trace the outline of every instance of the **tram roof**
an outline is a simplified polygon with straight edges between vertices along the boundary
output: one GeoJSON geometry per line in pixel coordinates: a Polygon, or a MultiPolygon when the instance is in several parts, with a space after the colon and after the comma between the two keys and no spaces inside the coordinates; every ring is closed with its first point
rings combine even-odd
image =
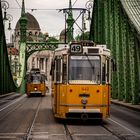
{"type": "MultiPolygon", "coordinates": [[[[101,45],[97,44],[93,46],[82,46],[83,50],[84,51],[80,54],[85,53],[92,55],[92,54],[97,55],[98,54],[99,55],[103,55],[110,56],[110,51],[105,44],[99,44],[101,45]]],[[[55,51],[55,55],[60,55],[69,54],[70,52],[70,45],[72,44],[59,44],[57,49],[55,51]]]]}

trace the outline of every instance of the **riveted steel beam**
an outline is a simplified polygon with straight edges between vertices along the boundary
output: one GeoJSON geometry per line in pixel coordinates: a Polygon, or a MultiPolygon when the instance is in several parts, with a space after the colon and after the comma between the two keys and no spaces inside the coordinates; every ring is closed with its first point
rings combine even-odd
{"type": "Polygon", "coordinates": [[[3,21],[2,15],[1,2],[0,5],[0,94],[4,94],[9,92],[16,91],[17,88],[16,87],[14,83],[10,69],[9,61],[7,52],[7,48],[6,43],[4,30],[3,21]]]}
{"type": "Polygon", "coordinates": [[[117,71],[112,73],[112,98],[115,98],[119,100],[123,100],[126,102],[130,102],[133,104],[138,104],[140,101],[140,86],[139,88],[140,82],[140,43],[136,36],[138,36],[134,28],[132,28],[128,14],[129,13],[125,11],[124,7],[126,7],[119,1],[121,0],[105,0],[103,1],[97,0],[94,1],[93,15],[91,23],[90,38],[91,39],[96,42],[102,43],[106,43],[109,49],[110,48],[111,49],[112,57],[116,62],[117,66],[117,71]]]}

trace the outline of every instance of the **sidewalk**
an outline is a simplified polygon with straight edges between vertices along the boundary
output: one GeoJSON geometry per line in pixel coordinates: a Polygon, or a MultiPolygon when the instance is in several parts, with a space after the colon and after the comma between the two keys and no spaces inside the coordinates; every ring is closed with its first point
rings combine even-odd
{"type": "Polygon", "coordinates": [[[13,94],[15,94],[15,92],[11,92],[11,93],[4,94],[0,94],[0,98],[12,95],[13,94]]]}
{"type": "Polygon", "coordinates": [[[127,108],[137,111],[139,111],[140,113],[140,104],[136,105],[132,105],[132,103],[126,103],[123,101],[119,101],[116,99],[111,99],[111,103],[114,104],[126,107],[127,108]]]}

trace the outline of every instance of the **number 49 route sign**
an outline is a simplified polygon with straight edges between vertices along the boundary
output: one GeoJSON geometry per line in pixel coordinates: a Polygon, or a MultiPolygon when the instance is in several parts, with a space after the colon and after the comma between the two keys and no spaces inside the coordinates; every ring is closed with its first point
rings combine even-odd
{"type": "Polygon", "coordinates": [[[82,45],[80,44],[71,44],[70,49],[70,53],[82,53],[83,51],[82,45]]]}

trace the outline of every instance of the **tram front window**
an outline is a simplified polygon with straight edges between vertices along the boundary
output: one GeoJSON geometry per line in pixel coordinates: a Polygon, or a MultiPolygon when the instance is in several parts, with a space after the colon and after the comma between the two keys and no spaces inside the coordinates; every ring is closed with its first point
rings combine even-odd
{"type": "Polygon", "coordinates": [[[69,63],[69,83],[76,84],[100,84],[100,57],[98,56],[70,56],[69,63]]]}
{"type": "Polygon", "coordinates": [[[40,84],[41,80],[41,76],[37,74],[33,74],[31,77],[31,83],[38,84],[40,84]]]}

